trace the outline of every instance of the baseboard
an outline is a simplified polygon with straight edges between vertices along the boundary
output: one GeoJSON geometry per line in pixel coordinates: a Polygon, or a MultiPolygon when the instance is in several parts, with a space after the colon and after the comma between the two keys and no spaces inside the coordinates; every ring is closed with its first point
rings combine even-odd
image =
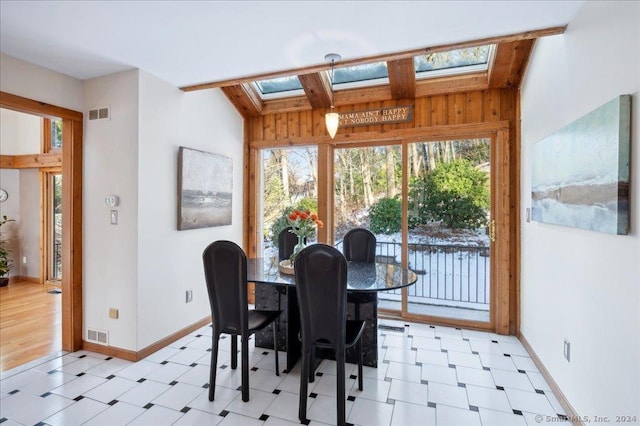
{"type": "Polygon", "coordinates": [[[209,315],[201,320],[174,333],[139,351],[138,352],[138,361],[163,348],[196,330],[203,327],[212,322],[211,316],[209,315]]]}
{"type": "Polygon", "coordinates": [[[567,414],[567,417],[574,425],[579,426],[584,424],[578,421],[579,417],[551,375],[535,352],[532,347],[520,331],[517,336],[524,347],[531,357],[534,363],[542,375],[549,385],[554,395],[567,414]]]}
{"type": "Polygon", "coordinates": [[[138,357],[137,352],[116,347],[112,346],[107,346],[90,342],[84,341],[83,339],[82,345],[82,349],[84,350],[118,358],[130,361],[138,361],[138,357]]]}
{"type": "Polygon", "coordinates": [[[89,351],[119,358],[131,361],[138,361],[150,355],[198,329],[211,323],[211,315],[204,318],[138,351],[133,351],[112,346],[106,346],[89,342],[83,340],[81,349],[89,351]]]}

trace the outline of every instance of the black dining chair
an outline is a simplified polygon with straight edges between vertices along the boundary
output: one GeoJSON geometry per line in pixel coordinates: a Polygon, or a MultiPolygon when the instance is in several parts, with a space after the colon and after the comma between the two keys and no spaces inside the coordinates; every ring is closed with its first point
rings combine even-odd
{"type": "MultiPolygon", "coordinates": [[[[355,228],[348,231],[343,238],[343,252],[347,260],[368,263],[375,263],[376,243],[377,243],[375,235],[367,229],[363,228],[355,228]]],[[[359,292],[357,293],[351,293],[347,295],[347,304],[354,304],[354,320],[362,320],[361,311],[361,305],[376,302],[377,298],[377,292],[359,292]]]]}
{"type": "MultiPolygon", "coordinates": [[[[293,252],[295,247],[298,243],[298,239],[297,235],[292,232],[289,232],[293,229],[290,227],[286,227],[279,233],[278,238],[278,245],[279,259],[280,261],[284,260],[289,259],[293,252]]],[[[306,244],[306,237],[305,242],[306,244]]]]}
{"type": "Polygon", "coordinates": [[[346,313],[347,285],[347,262],[343,254],[333,247],[323,244],[314,244],[304,248],[296,258],[294,267],[296,282],[296,288],[299,304],[301,327],[302,353],[302,365],[300,383],[299,420],[306,423],[307,397],[308,384],[313,373],[315,347],[334,349],[337,369],[337,425],[345,425],[345,355],[346,349],[355,345],[358,353],[358,388],[362,390],[362,337],[365,322],[347,320],[346,313]]]}
{"type": "Polygon", "coordinates": [[[203,263],[212,316],[212,326],[213,330],[210,375],[209,400],[214,401],[219,338],[222,333],[229,334],[231,338],[231,369],[237,369],[237,336],[241,336],[241,343],[242,377],[241,382],[242,398],[245,402],[249,400],[249,353],[248,348],[249,336],[270,324],[273,326],[276,376],[279,375],[279,362],[276,342],[277,338],[276,332],[278,319],[282,311],[278,310],[270,311],[249,309],[247,295],[247,258],[243,250],[234,242],[221,240],[209,244],[203,253],[203,263]]]}

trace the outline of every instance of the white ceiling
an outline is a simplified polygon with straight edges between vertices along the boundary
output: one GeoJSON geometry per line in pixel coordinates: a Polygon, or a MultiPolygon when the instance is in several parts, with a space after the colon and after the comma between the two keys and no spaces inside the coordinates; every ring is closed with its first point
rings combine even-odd
{"type": "Polygon", "coordinates": [[[237,1],[22,1],[0,0],[0,50],[7,55],[81,79],[87,79],[137,67],[179,87],[321,64],[326,53],[337,52],[345,59],[351,59],[565,25],[570,22],[585,1],[237,1]]]}

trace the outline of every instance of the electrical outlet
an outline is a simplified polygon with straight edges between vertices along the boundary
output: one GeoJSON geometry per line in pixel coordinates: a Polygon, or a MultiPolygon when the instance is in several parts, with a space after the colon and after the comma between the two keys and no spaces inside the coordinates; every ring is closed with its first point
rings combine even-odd
{"type": "Polygon", "coordinates": [[[22,261],[23,264],[26,264],[27,262],[27,257],[25,256],[23,256],[22,261]]]}
{"type": "Polygon", "coordinates": [[[192,290],[187,290],[186,293],[186,303],[188,303],[192,302],[193,298],[193,294],[192,290]]]}
{"type": "Polygon", "coordinates": [[[569,362],[570,362],[570,342],[566,339],[564,339],[564,343],[563,354],[565,359],[569,362]]]}

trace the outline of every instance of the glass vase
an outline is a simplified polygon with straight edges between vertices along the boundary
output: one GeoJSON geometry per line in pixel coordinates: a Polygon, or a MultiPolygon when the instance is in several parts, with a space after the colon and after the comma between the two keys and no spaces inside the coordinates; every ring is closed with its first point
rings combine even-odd
{"type": "Polygon", "coordinates": [[[296,245],[294,247],[293,252],[290,258],[292,265],[292,267],[295,260],[295,259],[300,252],[306,247],[305,238],[302,236],[298,235],[298,241],[296,245]]]}

